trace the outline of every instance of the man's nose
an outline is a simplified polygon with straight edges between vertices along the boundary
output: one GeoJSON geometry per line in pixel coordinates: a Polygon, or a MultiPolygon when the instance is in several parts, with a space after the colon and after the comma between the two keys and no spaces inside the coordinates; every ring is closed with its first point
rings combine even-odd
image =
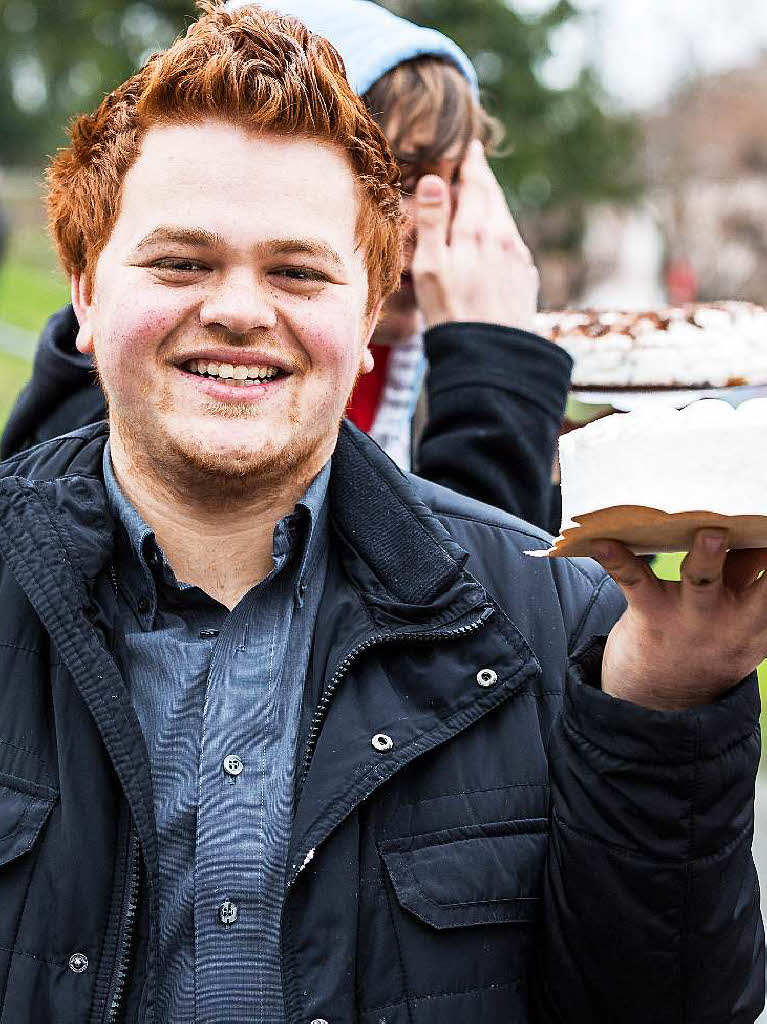
{"type": "Polygon", "coordinates": [[[200,311],[200,321],[203,326],[219,325],[234,334],[244,334],[259,329],[271,329],[277,324],[277,316],[273,294],[267,283],[251,271],[241,270],[228,273],[217,281],[204,301],[200,311]]]}

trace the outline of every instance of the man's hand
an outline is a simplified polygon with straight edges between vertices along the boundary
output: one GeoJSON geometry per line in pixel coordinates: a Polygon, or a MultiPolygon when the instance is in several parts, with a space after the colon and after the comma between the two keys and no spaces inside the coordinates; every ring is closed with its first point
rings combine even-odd
{"type": "Polygon", "coordinates": [[[448,184],[436,175],[426,175],[419,180],[416,191],[415,218],[417,241],[411,269],[417,302],[428,327],[444,323],[462,321],[490,323],[530,330],[536,312],[539,282],[538,272],[510,213],[502,191],[486,161],[481,143],[476,141],[471,144],[461,167],[458,199],[452,226],[450,222],[451,205],[448,184]]]}
{"type": "Polygon", "coordinates": [[[703,529],[696,532],[692,546],[682,564],[680,583],[657,580],[649,566],[617,541],[595,541],[591,553],[621,588],[629,607],[609,634],[602,664],[602,690],[612,695],[649,708],[677,710],[709,703],[750,674],[767,655],[767,574],[759,579],[760,570],[767,568],[767,549],[726,552],[726,530],[703,529]]]}

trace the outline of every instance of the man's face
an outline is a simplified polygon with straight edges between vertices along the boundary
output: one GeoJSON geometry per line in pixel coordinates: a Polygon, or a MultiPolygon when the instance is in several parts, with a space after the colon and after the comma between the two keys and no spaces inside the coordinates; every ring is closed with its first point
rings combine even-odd
{"type": "MultiPolygon", "coordinates": [[[[432,163],[415,163],[399,159],[403,200],[403,208],[406,219],[406,232],[404,250],[405,261],[398,289],[386,301],[380,334],[376,340],[396,343],[395,339],[405,339],[418,330],[418,308],[410,268],[416,243],[414,194],[418,182],[425,174],[435,174],[443,179],[450,187],[451,204],[453,213],[458,198],[460,168],[466,151],[466,145],[459,142],[449,148],[432,163]]],[[[404,152],[414,152],[433,145],[435,126],[427,123],[415,127],[409,136],[398,138],[398,149],[404,152]]],[[[397,115],[384,127],[388,137],[397,137],[397,115]]]]}
{"type": "Polygon", "coordinates": [[[118,220],[96,266],[91,290],[83,279],[73,280],[73,295],[81,329],[78,348],[94,354],[109,403],[111,430],[134,463],[186,479],[196,474],[220,481],[300,475],[310,479],[331,455],[346,403],[360,368],[371,368],[366,346],[374,319],[366,313],[368,288],[363,253],[356,245],[357,193],[352,169],[342,150],[305,138],[251,134],[226,122],[209,120],[197,124],[154,126],[143,140],[140,155],[124,179],[118,220]]]}

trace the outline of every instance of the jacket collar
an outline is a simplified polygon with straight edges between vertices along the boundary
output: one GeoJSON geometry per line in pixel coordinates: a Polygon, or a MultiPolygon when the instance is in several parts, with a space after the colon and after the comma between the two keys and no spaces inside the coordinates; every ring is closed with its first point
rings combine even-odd
{"type": "MultiPolygon", "coordinates": [[[[369,437],[345,420],[332,461],[329,498],[331,524],[340,546],[343,565],[365,597],[374,615],[409,621],[431,617],[438,623],[447,603],[458,597],[456,586],[467,597],[463,567],[468,555],[451,537],[429,509],[418,499],[408,479],[369,437]]],[[[69,548],[73,593],[89,595],[96,578],[112,556],[114,529],[103,484],[103,453],[109,427],[102,422],[39,445],[0,465],[0,513],[11,538],[22,522],[7,511],[25,506],[26,529],[36,530],[46,547],[52,544],[69,548]]]]}

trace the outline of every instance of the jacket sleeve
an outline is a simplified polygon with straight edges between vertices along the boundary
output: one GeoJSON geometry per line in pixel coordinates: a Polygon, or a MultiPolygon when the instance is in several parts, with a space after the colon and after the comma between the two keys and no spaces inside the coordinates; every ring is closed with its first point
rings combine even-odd
{"type": "Polygon", "coordinates": [[[18,396],[0,437],[0,458],[6,459],[36,444],[106,418],[106,405],[104,396],[96,380],[91,361],[76,351],[77,322],[72,306],[67,306],[53,315],[46,325],[37,347],[30,380],[18,396]]]}
{"type": "Polygon", "coordinates": [[[551,525],[551,474],[557,438],[568,392],[572,362],[566,351],[533,334],[521,330],[480,323],[450,323],[426,331],[428,421],[415,453],[416,471],[425,478],[513,514],[547,530],[551,525]]]}
{"type": "Polygon", "coordinates": [[[713,704],[677,713],[645,709],[602,693],[599,682],[605,638],[600,636],[572,661],[563,711],[552,732],[549,755],[552,800],[550,842],[544,886],[539,953],[533,1000],[538,1022],[619,1022],[623,1024],[742,1024],[755,1021],[764,1003],[764,946],[757,877],[751,854],[754,788],[760,750],[758,693],[754,674],[713,704]]]}

